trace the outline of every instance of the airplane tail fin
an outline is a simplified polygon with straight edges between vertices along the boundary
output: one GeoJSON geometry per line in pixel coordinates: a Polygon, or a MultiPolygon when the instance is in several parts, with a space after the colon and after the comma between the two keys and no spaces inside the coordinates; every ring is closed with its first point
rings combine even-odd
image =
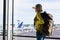
{"type": "Polygon", "coordinates": [[[18,28],[21,28],[23,24],[23,22],[22,22],[18,24],[18,28]]]}

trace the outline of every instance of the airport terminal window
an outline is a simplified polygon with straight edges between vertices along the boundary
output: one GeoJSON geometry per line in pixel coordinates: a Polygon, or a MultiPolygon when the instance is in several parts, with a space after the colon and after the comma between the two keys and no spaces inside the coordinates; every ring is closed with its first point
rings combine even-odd
{"type": "MultiPolygon", "coordinates": [[[[36,14],[33,8],[31,7],[33,7],[37,4],[40,3],[38,4],[42,4],[43,8],[43,10],[47,12],[52,14],[53,15],[54,25],[53,26],[54,30],[53,28],[53,33],[51,37],[55,37],[59,38],[60,36],[60,20],[59,22],[60,18],[59,20],[60,14],[60,4],[59,6],[60,2],[59,0],[57,1],[58,0],[53,1],[55,0],[51,1],[53,0],[48,1],[46,0],[45,1],[41,0],[14,0],[14,26],[13,31],[14,35],[13,33],[14,37],[13,35],[14,39],[14,40],[18,39],[19,40],[19,38],[22,40],[24,40],[22,38],[26,39],[23,37],[17,37],[20,36],[36,36],[36,32],[35,34],[36,31],[33,24],[33,20],[36,14]]],[[[29,38],[25,38],[28,39],[29,40],[29,38]]],[[[36,38],[33,39],[36,40],[36,38]]],[[[47,38],[46,40],[48,40],[47,38]]],[[[31,40],[32,40],[32,39],[31,38],[31,40]]],[[[52,38],[52,40],[53,40],[53,39],[52,38]]]]}
{"type": "Polygon", "coordinates": [[[3,0],[0,0],[0,40],[4,39],[3,38],[2,36],[3,32],[3,0]]]}

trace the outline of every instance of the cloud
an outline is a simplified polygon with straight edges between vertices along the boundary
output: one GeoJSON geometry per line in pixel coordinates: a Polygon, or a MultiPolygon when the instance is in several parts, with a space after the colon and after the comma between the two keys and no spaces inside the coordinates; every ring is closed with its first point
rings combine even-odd
{"type": "MultiPolygon", "coordinates": [[[[19,18],[19,20],[21,20],[24,21],[25,23],[32,23],[33,21],[32,21],[34,16],[35,16],[35,13],[34,13],[32,7],[39,3],[42,4],[44,10],[46,10],[46,11],[53,13],[54,16],[54,19],[55,19],[55,23],[58,23],[58,20],[60,20],[60,19],[57,17],[57,15],[60,15],[60,14],[55,14],[55,13],[60,13],[59,10],[60,10],[60,5],[59,5],[60,4],[60,1],[59,0],[49,0],[49,1],[46,1],[46,0],[14,0],[15,2],[14,2],[14,12],[15,12],[14,19],[15,20],[15,24],[19,18]],[[25,20],[25,19],[28,19],[28,20],[25,20]],[[55,17],[56,17],[56,18],[55,17]],[[58,20],[57,20],[58,19],[58,20]]],[[[1,6],[0,6],[0,14],[2,14],[2,11],[3,11],[3,3],[1,2],[2,0],[0,1],[0,4],[1,6]],[[2,3],[2,4],[1,4],[2,3]]],[[[11,4],[9,9],[11,10],[11,4]]],[[[11,11],[10,11],[11,12],[11,11]]],[[[11,16],[10,17],[11,17],[11,16]]],[[[11,18],[10,18],[11,19],[11,18]]],[[[59,23],[60,23],[60,22],[59,23]]]]}
{"type": "MultiPolygon", "coordinates": [[[[35,6],[38,3],[42,4],[44,10],[46,10],[48,12],[52,13],[54,17],[55,24],[57,22],[58,23],[58,20],[55,20],[58,19],[57,15],[60,15],[59,13],[60,13],[59,10],[60,10],[60,5],[59,4],[60,4],[60,1],[59,0],[54,0],[52,1],[52,0],[46,1],[44,0],[44,1],[41,1],[41,0],[15,0],[15,7],[14,7],[15,9],[14,10],[15,10],[15,15],[17,18],[18,19],[18,17],[21,17],[19,19],[23,19],[23,20],[26,23],[27,22],[27,23],[33,23],[31,22],[32,20],[29,20],[29,17],[30,17],[30,19],[32,19],[32,18],[35,15],[35,13],[33,14],[33,10],[32,9],[33,6],[35,6]],[[25,19],[27,19],[28,18],[29,21],[27,21],[25,19]],[[28,14],[30,14],[28,15],[28,14]],[[29,16],[29,15],[31,15],[29,16]],[[58,14],[57,14],[58,13],[58,14]],[[55,18],[56,17],[56,18],[55,18]]],[[[60,20],[60,19],[59,19],[60,20]]],[[[60,23],[60,22],[59,23],[60,23]]]]}
{"type": "MultiPolygon", "coordinates": [[[[24,11],[24,10],[32,10],[32,7],[35,6],[38,3],[42,4],[44,11],[45,9],[60,10],[60,5],[59,4],[60,4],[60,1],[58,1],[56,2],[56,0],[54,2],[50,2],[50,1],[42,1],[40,2],[39,0],[36,0],[32,2],[32,0],[30,0],[30,2],[28,0],[23,0],[21,1],[21,0],[15,0],[15,5],[14,8],[15,8],[15,10],[21,11],[21,10],[24,11]],[[32,3],[31,2],[32,2],[32,3]],[[35,3],[36,2],[36,3],[35,3]]],[[[51,1],[53,1],[51,0],[51,1]]]]}
{"type": "Polygon", "coordinates": [[[60,2],[49,2],[51,3],[48,2],[44,4],[43,5],[44,9],[60,9],[60,4],[59,6],[60,2]]]}

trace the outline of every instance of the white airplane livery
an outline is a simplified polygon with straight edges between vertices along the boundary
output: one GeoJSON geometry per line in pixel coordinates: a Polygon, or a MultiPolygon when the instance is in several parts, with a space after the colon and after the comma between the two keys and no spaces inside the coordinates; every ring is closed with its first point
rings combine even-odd
{"type": "Polygon", "coordinates": [[[35,28],[34,28],[33,24],[23,24],[23,20],[22,22],[18,23],[17,27],[14,27],[14,33],[18,33],[17,32],[19,33],[26,32],[36,32],[35,28]]]}

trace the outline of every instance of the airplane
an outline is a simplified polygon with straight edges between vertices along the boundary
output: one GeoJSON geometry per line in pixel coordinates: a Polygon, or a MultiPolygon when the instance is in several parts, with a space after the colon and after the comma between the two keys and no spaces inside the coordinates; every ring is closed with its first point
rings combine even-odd
{"type": "Polygon", "coordinates": [[[15,33],[20,32],[18,33],[25,32],[35,32],[35,28],[32,26],[33,24],[32,25],[28,24],[22,24],[25,22],[21,21],[23,22],[19,22],[17,26],[17,27],[14,28],[14,31],[15,33]]]}
{"type": "Polygon", "coordinates": [[[18,23],[18,28],[21,28],[23,25],[23,21],[20,23],[18,23]]]}

